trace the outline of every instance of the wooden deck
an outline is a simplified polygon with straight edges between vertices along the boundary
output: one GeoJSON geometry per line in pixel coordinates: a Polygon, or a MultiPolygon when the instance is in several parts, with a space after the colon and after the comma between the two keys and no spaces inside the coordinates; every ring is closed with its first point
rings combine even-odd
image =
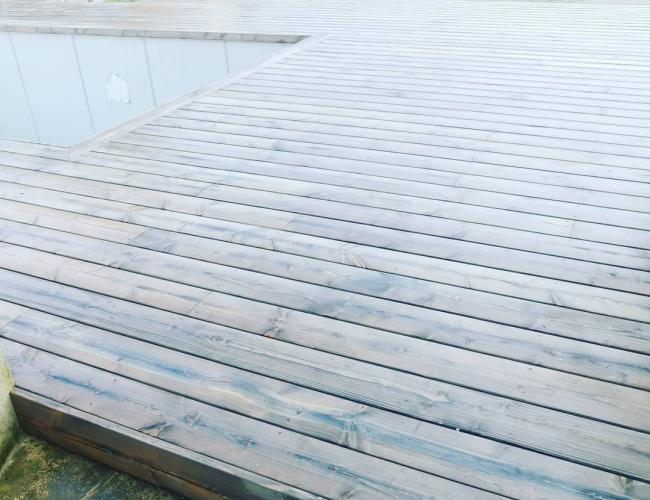
{"type": "Polygon", "coordinates": [[[650,6],[642,3],[584,2],[263,0],[107,3],[1,0],[0,23],[16,26],[182,30],[318,36],[298,50],[144,124],[97,143],[74,158],[61,148],[0,140],[0,345],[15,372],[15,407],[25,427],[67,447],[195,498],[214,498],[215,491],[245,498],[442,499],[523,498],[650,499],[650,6]]]}

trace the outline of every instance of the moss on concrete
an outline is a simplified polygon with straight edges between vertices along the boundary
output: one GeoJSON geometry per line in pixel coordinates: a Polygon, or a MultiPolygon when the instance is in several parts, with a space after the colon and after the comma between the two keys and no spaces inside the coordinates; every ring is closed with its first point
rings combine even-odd
{"type": "Polygon", "coordinates": [[[10,401],[9,392],[13,386],[13,381],[10,370],[1,350],[0,352],[0,465],[3,464],[13,445],[19,432],[18,424],[10,401]]]}
{"type": "Polygon", "coordinates": [[[63,500],[110,500],[180,500],[182,497],[92,461],[30,436],[21,434],[0,472],[0,497],[4,500],[34,500],[38,499],[63,500]]]}

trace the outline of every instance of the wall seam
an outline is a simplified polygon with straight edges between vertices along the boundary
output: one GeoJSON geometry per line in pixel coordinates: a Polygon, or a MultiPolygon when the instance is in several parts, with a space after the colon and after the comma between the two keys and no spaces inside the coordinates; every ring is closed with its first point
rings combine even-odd
{"type": "Polygon", "coordinates": [[[34,114],[32,106],[29,95],[26,88],[23,73],[21,68],[19,62],[15,48],[12,33],[8,32],[9,41],[16,66],[20,79],[23,92],[25,96],[30,116],[36,137],[36,141],[39,143],[43,143],[41,137],[34,114]]]}
{"type": "Polygon", "coordinates": [[[93,135],[97,133],[96,128],[94,121],[92,112],[88,98],[85,79],[84,79],[78,54],[75,35],[70,35],[72,40],[73,50],[75,57],[77,68],[83,91],[85,103],[89,118],[93,135]]]}
{"type": "Polygon", "coordinates": [[[148,50],[148,45],[145,37],[142,38],[143,42],[145,60],[146,64],[148,77],[154,106],[158,106],[158,98],[156,94],[151,70],[149,57],[148,50]]]}
{"type": "Polygon", "coordinates": [[[226,68],[226,74],[228,75],[231,73],[229,56],[228,45],[228,41],[224,41],[224,49],[226,68]]]}

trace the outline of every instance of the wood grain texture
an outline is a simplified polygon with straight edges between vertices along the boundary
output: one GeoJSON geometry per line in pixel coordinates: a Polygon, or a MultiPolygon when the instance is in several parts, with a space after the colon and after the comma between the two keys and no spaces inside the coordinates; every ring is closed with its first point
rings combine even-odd
{"type": "MultiPolygon", "coordinates": [[[[358,404],[219,364],[114,335],[102,330],[34,311],[30,311],[0,331],[2,337],[142,381],[160,388],[186,394],[192,398],[243,414],[253,415],[261,420],[383,458],[462,482],[474,484],[490,491],[511,496],[571,498],[588,490],[594,495],[626,494],[618,485],[616,478],[604,473],[497,443],[366,406],[361,412],[358,404]],[[324,417],[324,408],[328,409],[328,418],[324,417]]],[[[641,482],[629,484],[626,491],[640,494],[646,486],[641,482]]]]}
{"type": "MultiPolygon", "coordinates": [[[[648,473],[644,460],[650,453],[650,443],[645,434],[550,410],[381,367],[263,337],[243,335],[241,331],[125,301],[9,272],[2,272],[6,291],[1,298],[75,321],[219,362],[308,387],[320,391],[425,420],[549,453],[621,473],[633,471],[644,478],[648,473]]],[[[180,296],[173,301],[189,309],[193,307],[191,298],[180,296]]],[[[277,323],[270,322],[266,330],[277,327],[277,323]]]]}
{"type": "MultiPolygon", "coordinates": [[[[129,299],[136,302],[261,335],[363,360],[507,397],[591,417],[645,431],[650,430],[650,422],[646,411],[650,398],[647,392],[511,361],[448,347],[394,337],[373,330],[351,328],[335,323],[319,325],[318,310],[311,314],[300,314],[286,308],[262,307],[202,288],[182,285],[176,281],[167,281],[64,258],[47,253],[9,246],[0,248],[0,267],[96,292],[101,291],[112,297],[129,299]],[[247,309],[252,317],[265,319],[230,320],[247,309]],[[349,342],[359,346],[359,354],[346,354],[349,342]],[[17,252],[25,256],[28,264],[23,266],[16,258],[17,252]],[[525,389],[530,385],[537,387],[534,392],[525,389]],[[339,340],[345,331],[346,343],[339,340]],[[315,332],[297,334],[293,331],[315,332]]],[[[647,379],[647,373],[630,373],[630,378],[647,379]]],[[[372,315],[361,307],[352,305],[347,307],[372,315]]],[[[644,357],[629,360],[630,364],[645,362],[644,357]]],[[[216,273],[209,273],[206,278],[215,282],[216,273]]],[[[186,273],[195,273],[189,265],[183,267],[186,273]]]]}
{"type": "Polygon", "coordinates": [[[195,498],[210,498],[215,490],[245,498],[425,498],[644,499],[650,497],[650,174],[650,58],[650,6],[636,0],[589,0],[584,2],[370,1],[363,2],[150,0],[93,3],[5,0],[0,11],[0,31],[46,31],[137,36],[145,32],[222,33],[230,40],[317,37],[284,55],[123,130],[73,150],[0,138],[0,345],[10,352],[19,387],[13,397],[26,427],[41,436],[195,498]]]}
{"type": "Polygon", "coordinates": [[[35,184],[40,187],[79,194],[92,194],[96,197],[203,217],[261,226],[266,228],[328,238],[339,241],[397,251],[409,258],[411,254],[476,265],[492,271],[513,273],[530,286],[540,282],[546,301],[599,313],[608,312],[612,316],[649,321],[650,315],[645,298],[637,294],[647,287],[647,273],[636,274],[632,271],[583,261],[477,244],[459,243],[455,240],[428,235],[322,217],[316,217],[273,209],[256,207],[186,195],[164,194],[150,190],[75,179],[66,179],[55,175],[36,172],[26,172],[8,167],[0,167],[0,180],[20,185],[19,196],[24,196],[25,191],[34,191],[21,186],[35,184]],[[527,268],[531,274],[513,272],[520,268],[527,268]],[[590,285],[588,292],[579,285],[590,285]],[[617,286],[622,281],[625,285],[617,286]]]}
{"type": "Polygon", "coordinates": [[[197,452],[212,458],[217,455],[233,465],[245,468],[261,475],[308,486],[312,493],[330,498],[337,498],[352,494],[359,498],[433,498],[451,495],[469,499],[495,499],[501,497],[321,441],[202,403],[125,378],[101,371],[39,351],[3,341],[2,346],[12,360],[12,368],[21,381],[19,387],[40,395],[46,392],[57,402],[94,415],[98,413],[118,424],[130,429],[197,452]],[[40,371],[22,367],[22,360],[36,356],[41,358],[40,371]]]}
{"type": "MultiPolygon", "coordinates": [[[[434,300],[437,312],[401,304],[397,308],[390,302],[370,299],[359,293],[387,289],[392,292],[383,296],[394,298],[399,289],[395,285],[376,281],[372,287],[353,289],[357,294],[343,293],[329,288],[333,283],[334,271],[314,269],[315,275],[328,274],[327,288],[305,285],[294,281],[276,280],[262,275],[248,273],[243,265],[254,266],[253,262],[269,263],[276,255],[259,255],[255,261],[228,247],[223,253],[237,258],[232,267],[226,267],[201,260],[187,260],[177,254],[194,256],[192,248],[208,249],[207,243],[163,238],[137,236],[132,242],[136,249],[96,240],[6,221],[0,234],[0,241],[66,256],[214,291],[208,302],[230,304],[234,308],[248,310],[255,318],[275,314],[273,306],[278,306],[287,331],[293,326],[318,324],[320,333],[336,340],[343,331],[367,350],[400,351],[402,355],[398,361],[405,370],[412,370],[407,353],[435,352],[430,346],[384,333],[389,332],[465,348],[471,341],[471,350],[567,371],[617,383],[649,389],[647,364],[650,357],[546,335],[535,335],[525,330],[508,328],[439,312],[445,297],[431,293],[429,301],[416,301],[417,305],[427,306],[434,300]],[[503,353],[503,347],[514,341],[520,345],[517,352],[503,353]],[[382,322],[372,321],[379,310],[383,311],[382,322]],[[153,253],[151,249],[171,254],[165,255],[153,253]],[[383,344],[377,345],[377,336],[382,336],[383,344]],[[184,269],[183,276],[175,271],[180,268],[184,269]]],[[[440,346],[436,348],[443,359],[452,360],[463,354],[466,363],[481,365],[492,360],[440,346]]],[[[104,273],[113,273],[114,279],[137,283],[145,279],[151,288],[156,288],[165,294],[165,283],[106,269],[104,273]]],[[[214,318],[216,322],[256,332],[265,331],[236,316],[227,318],[222,315],[214,318]]],[[[9,247],[0,251],[3,267],[30,273],[28,267],[11,267],[12,256],[29,251],[9,247]]],[[[53,267],[66,267],[74,261],[47,256],[39,252],[32,252],[34,260],[48,259],[53,267]]],[[[292,269],[300,264],[278,263],[277,270],[292,269]]],[[[322,339],[314,341],[313,345],[327,351],[322,339]]],[[[204,300],[195,310],[199,315],[208,301],[204,300]]],[[[459,300],[451,295],[449,302],[453,304],[459,300]]],[[[502,367],[509,364],[505,361],[495,361],[502,367]]],[[[363,284],[369,283],[370,277],[366,274],[363,284]]],[[[94,220],[93,227],[102,221],[94,220]]],[[[352,281],[346,276],[344,282],[352,281]]]]}
{"type": "Polygon", "coordinates": [[[226,494],[229,498],[290,499],[297,498],[315,500],[319,497],[282,484],[233,466],[167,443],[161,440],[86,412],[80,411],[52,400],[18,388],[11,393],[12,402],[24,430],[32,434],[75,452],[153,483],[176,491],[190,498],[205,500],[222,500],[226,494]]]}

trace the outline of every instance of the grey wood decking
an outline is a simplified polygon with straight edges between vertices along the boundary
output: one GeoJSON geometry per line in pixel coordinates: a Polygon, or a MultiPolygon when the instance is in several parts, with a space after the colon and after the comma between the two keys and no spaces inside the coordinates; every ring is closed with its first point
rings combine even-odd
{"type": "Polygon", "coordinates": [[[318,36],[312,43],[130,130],[108,137],[73,155],[61,148],[0,140],[0,345],[15,372],[14,404],[25,428],[57,443],[195,498],[215,498],[215,492],[246,498],[604,498],[650,499],[650,6],[640,2],[358,1],[152,1],[95,4],[6,0],[0,3],[0,23],[18,29],[106,28],[318,36]]]}

